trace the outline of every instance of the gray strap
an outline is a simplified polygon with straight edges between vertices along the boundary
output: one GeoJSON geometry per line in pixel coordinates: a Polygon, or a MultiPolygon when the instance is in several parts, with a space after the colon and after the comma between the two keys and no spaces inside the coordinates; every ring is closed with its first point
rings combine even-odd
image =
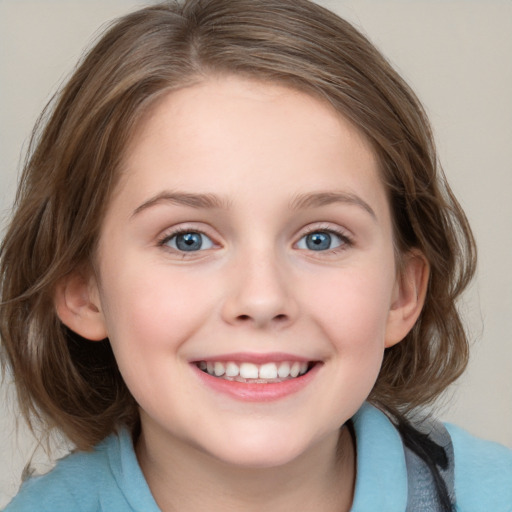
{"type": "MultiPolygon", "coordinates": [[[[439,502],[434,481],[432,474],[427,465],[421,458],[408,448],[404,447],[408,478],[408,493],[407,512],[444,512],[439,502]]],[[[452,442],[448,432],[442,423],[429,419],[413,426],[419,431],[427,434],[429,438],[439,446],[444,448],[448,461],[448,465],[444,468],[438,467],[440,474],[446,485],[452,503],[455,503],[454,468],[454,455],[452,442]]]]}

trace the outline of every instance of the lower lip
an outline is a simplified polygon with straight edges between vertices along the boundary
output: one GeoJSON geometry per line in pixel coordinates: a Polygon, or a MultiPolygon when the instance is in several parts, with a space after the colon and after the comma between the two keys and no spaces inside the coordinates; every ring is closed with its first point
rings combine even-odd
{"type": "Polygon", "coordinates": [[[299,377],[275,383],[243,383],[235,381],[231,381],[212,376],[193,365],[197,375],[205,385],[217,392],[225,394],[237,400],[248,402],[270,402],[285,398],[300,391],[308,385],[315,377],[321,365],[316,363],[307,373],[299,377]]]}

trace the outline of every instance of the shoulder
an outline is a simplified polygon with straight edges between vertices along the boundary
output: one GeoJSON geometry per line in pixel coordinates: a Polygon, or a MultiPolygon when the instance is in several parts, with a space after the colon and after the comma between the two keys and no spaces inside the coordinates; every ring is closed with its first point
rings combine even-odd
{"type": "Polygon", "coordinates": [[[134,510],[126,498],[124,475],[130,476],[134,473],[140,472],[139,482],[143,481],[133,450],[133,446],[127,433],[111,436],[101,443],[92,452],[78,452],[61,459],[53,470],[42,476],[32,477],[23,484],[19,492],[3,512],[27,512],[31,511],[46,512],[68,512],[72,510],[78,512],[97,512],[110,510],[123,511],[134,510]]]}
{"type": "Polygon", "coordinates": [[[512,512],[512,450],[497,443],[483,440],[473,436],[464,430],[448,423],[446,427],[451,437],[454,449],[455,469],[455,488],[457,499],[457,511],[464,512],[491,510],[495,512],[512,512]]]}
{"type": "Polygon", "coordinates": [[[23,483],[18,493],[5,510],[5,512],[21,512],[33,510],[44,511],[60,511],[69,510],[84,511],[95,510],[94,504],[90,502],[94,496],[89,492],[91,488],[98,487],[100,475],[108,476],[109,472],[104,470],[107,465],[104,453],[96,451],[88,453],[78,453],[72,454],[58,461],[57,465],[47,474],[32,477],[23,483]]]}
{"type": "MultiPolygon", "coordinates": [[[[394,425],[383,412],[368,404],[365,404],[353,419],[355,429],[357,452],[357,476],[353,512],[358,511],[365,512],[369,510],[389,511],[406,510],[410,489],[409,477],[403,440],[394,425]]],[[[512,512],[512,450],[499,444],[478,439],[459,427],[448,424],[444,426],[450,435],[453,448],[454,470],[453,478],[457,503],[456,512],[512,512]]]]}

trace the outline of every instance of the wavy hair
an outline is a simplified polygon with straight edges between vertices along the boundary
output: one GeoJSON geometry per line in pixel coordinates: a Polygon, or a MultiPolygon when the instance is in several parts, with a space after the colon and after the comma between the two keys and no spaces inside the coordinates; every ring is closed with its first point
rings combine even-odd
{"type": "Polygon", "coordinates": [[[64,432],[80,449],[87,449],[124,424],[134,429],[138,420],[137,407],[118,370],[108,341],[91,343],[68,330],[58,319],[53,302],[55,286],[65,276],[90,263],[94,255],[105,210],[118,179],[121,160],[140,117],[164,94],[219,74],[233,74],[287,85],[326,101],[359,129],[373,145],[390,201],[397,253],[419,248],[430,264],[430,279],[426,301],[421,316],[404,341],[386,350],[380,374],[369,399],[387,410],[405,413],[434,400],[466,367],[469,344],[455,304],[475,271],[474,241],[466,217],[452,193],[439,166],[429,123],[419,100],[376,48],[354,27],[331,12],[306,0],[188,0],[181,2],[169,2],[139,10],[114,22],[79,64],[74,73],[45,110],[34,131],[15,202],[14,214],[0,248],[0,331],[3,363],[12,369],[22,410],[29,421],[35,418],[64,432]]]}

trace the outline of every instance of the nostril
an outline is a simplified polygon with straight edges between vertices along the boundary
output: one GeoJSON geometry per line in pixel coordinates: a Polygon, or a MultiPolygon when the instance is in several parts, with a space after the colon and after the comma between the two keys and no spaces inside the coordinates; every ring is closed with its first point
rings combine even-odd
{"type": "MultiPolygon", "coordinates": [[[[274,316],[272,320],[275,321],[279,322],[283,322],[287,320],[288,316],[285,314],[279,314],[275,316],[274,316]]],[[[237,320],[242,322],[246,322],[251,320],[253,316],[246,314],[241,314],[243,315],[238,315],[237,320]]]]}

